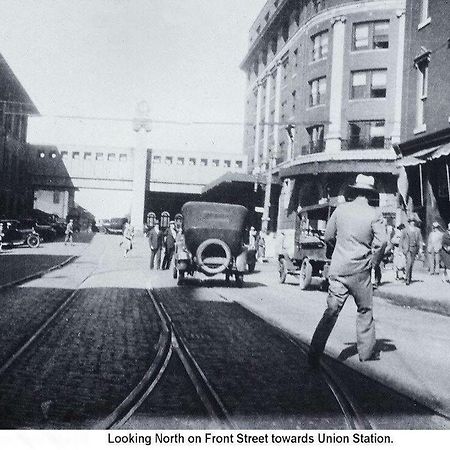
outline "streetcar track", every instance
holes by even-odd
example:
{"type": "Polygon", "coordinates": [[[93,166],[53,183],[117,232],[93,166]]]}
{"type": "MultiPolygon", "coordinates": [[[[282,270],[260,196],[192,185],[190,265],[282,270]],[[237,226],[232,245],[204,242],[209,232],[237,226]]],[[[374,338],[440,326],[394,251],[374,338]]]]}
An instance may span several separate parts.
{"type": "Polygon", "coordinates": [[[190,352],[168,313],[162,304],[156,299],[151,290],[146,290],[161,321],[162,328],[157,346],[157,354],[149,369],[138,384],[115,410],[105,419],[96,424],[95,429],[119,429],[130,419],[160,382],[174,352],[176,352],[210,418],[220,428],[234,429],[238,428],[232,422],[226,409],[198,364],[190,352]]]}
{"type": "Polygon", "coordinates": [[[73,255],[68,258],[60,263],[50,267],[47,269],[39,271],[16,280],[11,281],[7,283],[0,285],[0,291],[8,289],[42,277],[47,274],[53,271],[60,269],[69,264],[82,255],[73,255]]]}
{"type": "MultiPolygon", "coordinates": [[[[365,430],[374,429],[370,423],[359,409],[351,395],[336,374],[334,374],[329,364],[322,359],[320,362],[321,372],[324,380],[328,386],[336,400],[344,416],[346,423],[350,429],[365,430]]],[[[243,304],[233,301],[233,302],[241,307],[250,314],[264,321],[274,328],[280,336],[287,340],[299,349],[307,359],[309,346],[303,342],[295,338],[276,324],[268,322],[243,304]]],[[[224,300],[231,301],[226,297],[220,293],[217,294],[224,300]]]]}
{"type": "MultiPolygon", "coordinates": [[[[38,338],[42,336],[52,323],[67,307],[77,296],[81,292],[81,287],[88,279],[96,274],[96,270],[95,269],[85,277],[82,280],[78,285],[58,307],[33,333],[0,367],[0,377],[4,375],[4,374],[11,366],[38,338]]],[[[79,257],[81,255],[73,255],[62,262],[48,269],[36,273],[19,280],[0,286],[0,290],[20,285],[35,279],[43,277],[46,274],[59,269],[63,267],[79,257]]],[[[105,250],[103,250],[102,257],[105,252],[105,250]]]]}

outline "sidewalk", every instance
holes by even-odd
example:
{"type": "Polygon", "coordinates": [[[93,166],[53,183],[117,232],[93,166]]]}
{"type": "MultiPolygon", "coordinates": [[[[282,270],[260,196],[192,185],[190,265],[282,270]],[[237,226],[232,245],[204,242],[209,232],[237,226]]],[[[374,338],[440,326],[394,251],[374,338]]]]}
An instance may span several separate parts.
{"type": "Polygon", "coordinates": [[[431,275],[424,267],[422,261],[415,262],[412,283],[408,286],[405,285],[404,280],[394,280],[394,271],[389,267],[383,272],[382,279],[382,283],[374,293],[375,296],[385,299],[397,305],[408,307],[450,316],[450,284],[442,282],[442,275],[431,275]]]}
{"type": "MultiPolygon", "coordinates": [[[[423,311],[425,305],[429,310],[436,309],[436,305],[449,306],[449,288],[436,277],[432,277],[419,270],[415,279],[424,280],[407,286],[388,282],[389,273],[383,276],[386,281],[383,291],[386,295],[391,292],[398,292],[404,295],[393,295],[395,302],[378,297],[374,298],[374,312],[376,325],[377,347],[382,354],[379,361],[360,362],[357,354],[355,325],[356,309],[353,301],[347,301],[329,338],[325,352],[331,357],[341,361],[353,369],[362,373],[450,418],[450,359],[449,355],[450,341],[450,319],[447,315],[423,311]],[[420,311],[416,306],[404,308],[420,300],[420,295],[426,296],[420,311]]],[[[297,280],[293,277],[288,278],[283,286],[279,284],[277,266],[273,260],[266,264],[258,263],[256,273],[247,276],[245,282],[250,289],[233,290],[228,288],[222,290],[223,295],[242,304],[264,319],[309,345],[315,329],[326,307],[326,293],[315,289],[300,291],[297,280]]]]}

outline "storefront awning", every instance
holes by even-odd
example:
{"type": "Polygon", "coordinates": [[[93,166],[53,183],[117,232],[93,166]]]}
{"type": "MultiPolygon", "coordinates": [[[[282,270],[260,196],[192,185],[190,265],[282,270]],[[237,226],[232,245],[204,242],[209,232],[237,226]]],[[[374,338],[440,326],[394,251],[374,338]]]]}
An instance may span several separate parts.
{"type": "Polygon", "coordinates": [[[409,167],[418,165],[423,164],[427,161],[433,160],[450,154],[450,143],[418,151],[413,154],[400,159],[397,163],[397,167],[409,167]]]}

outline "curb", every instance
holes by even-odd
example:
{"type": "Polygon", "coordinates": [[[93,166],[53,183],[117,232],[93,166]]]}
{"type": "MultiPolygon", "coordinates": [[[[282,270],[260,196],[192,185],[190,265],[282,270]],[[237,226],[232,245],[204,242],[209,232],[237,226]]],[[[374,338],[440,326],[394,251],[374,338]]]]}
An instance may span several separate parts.
{"type": "Polygon", "coordinates": [[[0,286],[0,290],[4,290],[24,283],[36,279],[40,278],[48,273],[59,269],[72,262],[81,255],[73,255],[68,258],[62,262],[49,268],[27,276],[20,279],[9,282],[0,286]]]}

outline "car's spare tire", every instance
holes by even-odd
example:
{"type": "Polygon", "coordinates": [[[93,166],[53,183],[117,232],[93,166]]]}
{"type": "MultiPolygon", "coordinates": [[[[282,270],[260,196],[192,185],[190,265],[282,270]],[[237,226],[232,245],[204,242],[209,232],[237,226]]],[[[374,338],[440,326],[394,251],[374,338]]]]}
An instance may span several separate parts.
{"type": "Polygon", "coordinates": [[[232,257],[230,248],[223,240],[215,238],[211,238],[202,242],[197,248],[196,255],[197,265],[201,271],[208,275],[214,275],[223,272],[229,265],[232,257]]]}

